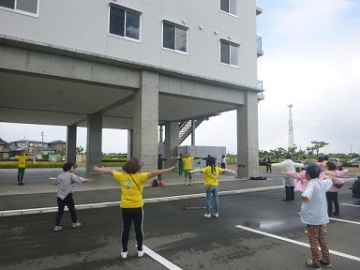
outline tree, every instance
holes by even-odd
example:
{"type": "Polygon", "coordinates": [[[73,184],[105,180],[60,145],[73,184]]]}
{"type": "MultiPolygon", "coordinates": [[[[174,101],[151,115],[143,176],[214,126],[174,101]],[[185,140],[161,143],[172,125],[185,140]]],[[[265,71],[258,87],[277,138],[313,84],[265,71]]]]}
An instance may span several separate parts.
{"type": "Polygon", "coordinates": [[[292,155],[292,156],[296,154],[296,152],[297,146],[292,146],[294,147],[289,147],[288,149],[288,153],[292,155]]]}
{"type": "Polygon", "coordinates": [[[283,148],[279,147],[279,148],[272,150],[271,148],[270,151],[271,155],[276,157],[278,163],[279,160],[279,157],[282,156],[284,156],[286,154],[286,150],[283,148]]]}
{"type": "Polygon", "coordinates": [[[81,146],[77,146],[76,149],[76,154],[83,154],[84,150],[85,149],[81,146]]]}
{"type": "Polygon", "coordinates": [[[66,152],[66,146],[63,146],[61,150],[57,150],[56,153],[60,154],[62,158],[65,154],[66,152]]]}
{"type": "Polygon", "coordinates": [[[311,152],[312,154],[315,150],[317,158],[318,158],[318,156],[320,147],[321,148],[327,145],[328,145],[330,144],[322,141],[312,141],[310,142],[314,145],[306,148],[306,149],[309,153],[311,152]]]}

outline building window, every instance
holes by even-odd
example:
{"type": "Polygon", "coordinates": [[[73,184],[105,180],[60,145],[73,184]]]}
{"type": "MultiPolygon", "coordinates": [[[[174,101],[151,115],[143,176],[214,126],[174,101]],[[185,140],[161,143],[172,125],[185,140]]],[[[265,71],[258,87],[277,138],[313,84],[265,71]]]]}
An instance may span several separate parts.
{"type": "Polygon", "coordinates": [[[187,52],[187,28],[182,27],[169,22],[163,21],[163,47],[169,49],[182,52],[187,52]]]}
{"type": "Polygon", "coordinates": [[[2,7],[14,10],[16,11],[29,13],[38,15],[38,1],[40,0],[0,0],[0,7],[2,7]]]}
{"type": "Polygon", "coordinates": [[[110,34],[112,34],[123,37],[139,40],[140,38],[140,13],[138,12],[119,7],[110,6],[110,17],[109,30],[110,34]]]}
{"type": "Polygon", "coordinates": [[[231,43],[227,41],[223,40],[221,40],[220,43],[220,59],[221,63],[227,64],[233,66],[239,66],[239,45],[234,43],[231,43]]]}
{"type": "Polygon", "coordinates": [[[238,16],[238,0],[220,0],[220,9],[225,12],[233,15],[238,16]]]}

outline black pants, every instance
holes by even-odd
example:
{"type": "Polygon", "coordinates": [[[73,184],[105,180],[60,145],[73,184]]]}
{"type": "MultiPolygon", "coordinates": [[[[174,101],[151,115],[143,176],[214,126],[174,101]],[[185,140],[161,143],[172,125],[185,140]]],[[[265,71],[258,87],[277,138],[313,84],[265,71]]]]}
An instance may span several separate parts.
{"type": "Polygon", "coordinates": [[[272,165],[268,164],[266,166],[266,171],[268,174],[269,170],[271,174],[272,170],[271,172],[271,166],[272,165]]]}
{"type": "Polygon", "coordinates": [[[226,164],[225,163],[221,163],[221,168],[224,169],[226,168],[226,164]]]}
{"type": "Polygon", "coordinates": [[[143,240],[143,208],[141,207],[139,208],[122,208],[123,227],[122,236],[122,246],[123,250],[121,251],[125,252],[128,251],[128,241],[129,239],[130,229],[132,221],[134,222],[134,227],[136,236],[137,244],[137,249],[141,251],[142,250],[143,240]]]}
{"type": "Polygon", "coordinates": [[[338,196],[338,192],[328,192],[330,191],[326,192],[327,203],[328,207],[328,215],[331,216],[332,214],[332,206],[334,202],[335,210],[334,214],[339,214],[339,207],[338,196]]]}
{"type": "Polygon", "coordinates": [[[285,199],[283,200],[287,201],[291,201],[294,200],[294,187],[292,186],[285,186],[285,199]]]}
{"type": "Polygon", "coordinates": [[[76,223],[77,221],[77,217],[72,193],[70,193],[62,200],[61,198],[57,197],[58,211],[56,216],[55,225],[55,226],[59,226],[61,221],[62,216],[64,212],[65,205],[68,207],[71,217],[73,223],[76,223]]]}

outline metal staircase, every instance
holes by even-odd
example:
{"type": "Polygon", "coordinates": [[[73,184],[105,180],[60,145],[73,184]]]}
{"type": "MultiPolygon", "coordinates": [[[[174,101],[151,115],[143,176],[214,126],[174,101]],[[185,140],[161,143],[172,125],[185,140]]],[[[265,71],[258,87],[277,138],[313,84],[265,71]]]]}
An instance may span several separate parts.
{"type": "Polygon", "coordinates": [[[179,122],[179,145],[191,134],[192,130],[192,121],[195,121],[195,129],[205,120],[185,120],[187,121],[183,121],[179,122]]]}

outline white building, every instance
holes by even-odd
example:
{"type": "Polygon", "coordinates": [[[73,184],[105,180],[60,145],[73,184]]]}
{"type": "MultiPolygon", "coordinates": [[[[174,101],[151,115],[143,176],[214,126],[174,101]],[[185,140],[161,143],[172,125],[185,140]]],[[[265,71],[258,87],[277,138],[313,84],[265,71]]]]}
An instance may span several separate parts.
{"type": "Polygon", "coordinates": [[[119,128],[129,130],[129,153],[145,162],[145,170],[155,168],[157,160],[158,126],[165,126],[166,156],[175,156],[175,150],[179,143],[179,124],[192,119],[192,132],[196,122],[226,111],[237,110],[237,138],[239,163],[246,165],[248,175],[258,175],[258,95],[263,89],[258,88],[257,67],[257,58],[262,53],[256,33],[256,16],[262,12],[254,0],[63,0],[0,0],[0,120],[2,122],[59,125],[68,127],[67,150],[67,160],[76,159],[76,127],[87,127],[88,132],[87,155],[87,167],[89,172],[93,164],[101,163],[101,128],[119,128]]]}

